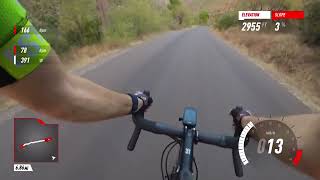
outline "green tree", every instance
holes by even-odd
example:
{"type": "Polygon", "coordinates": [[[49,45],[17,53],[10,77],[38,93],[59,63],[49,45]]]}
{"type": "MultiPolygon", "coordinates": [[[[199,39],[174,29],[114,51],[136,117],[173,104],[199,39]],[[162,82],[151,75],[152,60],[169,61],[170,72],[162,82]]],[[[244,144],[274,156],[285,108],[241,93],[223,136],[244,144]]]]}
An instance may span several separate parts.
{"type": "Polygon", "coordinates": [[[206,11],[201,11],[199,14],[199,23],[202,24],[208,24],[209,17],[209,13],[206,11]]]}
{"type": "Polygon", "coordinates": [[[186,6],[179,0],[170,0],[168,5],[168,9],[170,10],[173,17],[177,24],[181,26],[181,25],[190,24],[190,14],[187,6],[186,6]]]}
{"type": "Polygon", "coordinates": [[[174,11],[177,7],[181,6],[181,4],[180,0],[170,0],[168,5],[168,9],[174,11]]]}

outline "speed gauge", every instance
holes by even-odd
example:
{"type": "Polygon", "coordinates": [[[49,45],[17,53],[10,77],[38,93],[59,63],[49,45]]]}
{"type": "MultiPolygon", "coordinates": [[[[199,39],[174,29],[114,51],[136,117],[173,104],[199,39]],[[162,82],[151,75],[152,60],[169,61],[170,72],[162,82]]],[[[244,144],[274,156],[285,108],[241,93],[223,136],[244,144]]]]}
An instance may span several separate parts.
{"type": "Polygon", "coordinates": [[[302,156],[302,150],[297,148],[297,138],[292,130],[292,127],[287,126],[287,125],[280,121],[274,120],[265,120],[254,124],[250,121],[243,130],[239,139],[238,148],[240,157],[243,164],[247,165],[249,162],[245,152],[245,143],[246,139],[249,135],[255,137],[259,137],[256,139],[258,143],[255,151],[257,155],[267,154],[268,155],[273,155],[282,160],[297,166],[302,156]]]}

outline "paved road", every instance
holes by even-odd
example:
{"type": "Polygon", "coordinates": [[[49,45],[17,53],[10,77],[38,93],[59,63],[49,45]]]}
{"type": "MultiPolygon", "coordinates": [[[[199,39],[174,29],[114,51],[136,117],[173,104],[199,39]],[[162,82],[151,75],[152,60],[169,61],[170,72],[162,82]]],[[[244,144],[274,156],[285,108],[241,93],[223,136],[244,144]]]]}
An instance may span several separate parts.
{"type": "MultiPolygon", "coordinates": [[[[176,32],[170,32],[130,49],[119,55],[102,61],[88,70],[84,76],[104,86],[123,91],[128,92],[140,89],[150,89],[155,100],[154,105],[146,116],[178,126],[177,119],[185,106],[191,105],[199,109],[199,129],[206,131],[228,134],[232,132],[231,121],[227,113],[235,105],[242,104],[248,107],[254,112],[261,115],[277,115],[309,112],[309,110],[283,87],[264,72],[227,45],[220,38],[213,36],[206,27],[202,27],[176,32]]],[[[13,174],[12,147],[12,114],[0,126],[0,179],[49,180],[65,179],[88,180],[112,179],[116,180],[129,179],[142,180],[140,179],[153,180],[161,179],[160,168],[160,158],[164,145],[169,141],[167,137],[153,135],[145,132],[141,136],[134,153],[125,150],[132,131],[133,126],[128,117],[121,118],[110,121],[91,124],[82,124],[60,123],[60,162],[56,164],[32,164],[35,170],[34,174],[13,174]]],[[[230,151],[206,145],[197,145],[195,151],[200,171],[200,179],[204,180],[215,179],[235,179],[233,172],[230,151]]],[[[277,180],[288,179],[292,180],[308,178],[293,171],[274,160],[264,158],[257,161],[254,166],[249,164],[245,169],[245,180],[270,179],[277,180]]],[[[52,123],[57,122],[26,110],[13,114],[17,117],[41,117],[52,123]]]]}

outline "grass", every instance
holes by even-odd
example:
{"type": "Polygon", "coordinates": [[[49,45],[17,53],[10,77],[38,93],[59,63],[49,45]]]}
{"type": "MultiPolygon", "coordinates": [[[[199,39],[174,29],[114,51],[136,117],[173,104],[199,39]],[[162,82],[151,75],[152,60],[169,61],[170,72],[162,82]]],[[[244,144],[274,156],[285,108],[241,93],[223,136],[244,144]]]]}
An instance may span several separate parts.
{"type": "Polygon", "coordinates": [[[133,38],[132,40],[127,39],[123,41],[117,41],[112,43],[108,42],[109,43],[102,43],[84,46],[84,47],[70,49],[70,51],[60,56],[61,60],[67,68],[68,70],[72,70],[81,68],[89,64],[94,63],[97,61],[98,57],[105,56],[106,56],[115,50],[129,46],[130,42],[134,42],[133,38]]]}
{"type": "Polygon", "coordinates": [[[320,52],[319,54],[320,47],[310,47],[302,43],[295,34],[277,33],[263,33],[245,32],[239,33],[239,28],[232,28],[220,33],[224,38],[237,46],[243,51],[260,62],[264,66],[272,67],[286,83],[294,87],[295,90],[300,92],[295,92],[299,97],[301,99],[314,110],[320,110],[320,67],[320,52]]]}
{"type": "MultiPolygon", "coordinates": [[[[216,7],[214,2],[207,2],[206,6],[212,9],[214,28],[220,29],[220,31],[215,31],[225,39],[240,49],[244,53],[253,58],[254,62],[264,69],[268,71],[279,80],[283,83],[286,84],[290,91],[311,108],[311,109],[320,111],[320,78],[320,46],[309,46],[302,41],[304,37],[301,33],[297,34],[299,28],[299,24],[290,24],[293,29],[288,29],[286,33],[282,33],[270,31],[260,32],[241,32],[238,22],[229,20],[228,18],[233,12],[237,12],[239,10],[248,10],[251,8],[243,8],[251,6],[252,1],[235,0],[220,2],[216,7]]],[[[297,10],[304,9],[304,0],[284,0],[287,7],[292,10],[297,10]]],[[[253,5],[259,8],[262,6],[264,10],[266,10],[271,7],[270,1],[261,0],[262,4],[258,4],[253,5]]]]}
{"type": "MultiPolygon", "coordinates": [[[[88,0],[62,0],[64,1],[54,0],[50,1],[44,0],[33,1],[21,0],[30,14],[31,20],[36,27],[46,27],[55,33],[49,33],[44,35],[60,56],[61,61],[65,64],[68,70],[77,69],[96,62],[102,56],[107,55],[117,49],[129,46],[132,41],[140,41],[151,34],[159,33],[165,31],[184,28],[192,25],[193,15],[184,5],[177,6],[175,11],[167,9],[167,6],[162,7],[158,6],[149,0],[136,0],[114,1],[108,3],[108,7],[103,11],[97,9],[96,1],[88,0]],[[100,18],[101,12],[105,12],[105,19],[100,18]]],[[[0,110],[6,109],[10,106],[17,104],[0,96],[0,110]]]]}
{"type": "Polygon", "coordinates": [[[63,63],[69,71],[80,69],[90,64],[96,63],[102,57],[108,57],[109,55],[129,47],[134,46],[140,43],[148,40],[153,38],[153,37],[163,33],[162,31],[160,32],[155,32],[147,34],[144,35],[140,37],[130,38],[117,39],[113,41],[106,41],[101,43],[90,45],[89,45],[82,47],[73,48],[67,53],[63,54],[60,58],[63,63]]]}

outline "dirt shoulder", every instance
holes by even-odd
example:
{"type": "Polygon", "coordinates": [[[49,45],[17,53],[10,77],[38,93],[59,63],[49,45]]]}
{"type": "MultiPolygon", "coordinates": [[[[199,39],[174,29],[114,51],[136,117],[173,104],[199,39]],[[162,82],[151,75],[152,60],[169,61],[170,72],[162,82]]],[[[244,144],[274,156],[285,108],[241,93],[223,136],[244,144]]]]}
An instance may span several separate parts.
{"type": "Polygon", "coordinates": [[[314,111],[320,111],[320,60],[320,47],[310,47],[300,42],[294,34],[277,33],[247,32],[243,32],[239,33],[239,28],[231,28],[223,32],[219,32],[214,30],[212,31],[226,40],[244,54],[250,57],[251,60],[264,70],[268,72],[277,80],[288,88],[289,91],[314,111]]]}

